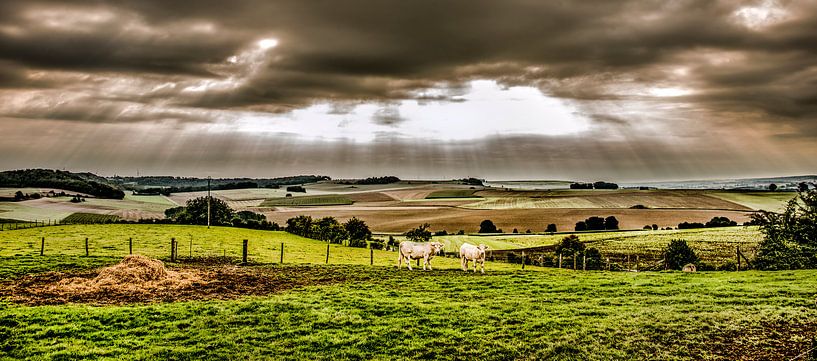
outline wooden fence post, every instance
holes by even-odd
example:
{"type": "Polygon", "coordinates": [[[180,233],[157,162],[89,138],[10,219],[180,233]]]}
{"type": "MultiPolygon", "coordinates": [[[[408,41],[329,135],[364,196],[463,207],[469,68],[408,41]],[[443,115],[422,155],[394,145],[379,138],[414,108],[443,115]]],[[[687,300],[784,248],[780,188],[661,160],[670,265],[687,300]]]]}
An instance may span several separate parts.
{"type": "Polygon", "coordinates": [[[563,254],[559,253],[558,262],[558,268],[562,268],[562,255],[563,254]]]}
{"type": "Polygon", "coordinates": [[[639,267],[639,263],[640,255],[636,255],[635,271],[638,272],[639,267]]]}
{"type": "Polygon", "coordinates": [[[242,251],[242,263],[247,263],[248,247],[248,240],[246,239],[243,240],[242,251]]]}
{"type": "Polygon", "coordinates": [[[86,257],[90,256],[89,255],[89,244],[88,237],[86,237],[85,240],[85,247],[86,257]]]}
{"type": "Polygon", "coordinates": [[[40,256],[43,256],[44,254],[44,249],[45,239],[43,236],[41,240],[41,245],[40,256]]]}
{"type": "Polygon", "coordinates": [[[284,243],[281,243],[280,259],[280,263],[283,264],[284,256],[284,243]]]}
{"type": "Polygon", "coordinates": [[[630,262],[630,254],[627,254],[627,270],[629,271],[631,269],[630,262]]]}
{"type": "Polygon", "coordinates": [[[741,262],[740,251],[739,246],[736,246],[737,267],[737,271],[740,271],[741,267],[741,262]]]}
{"type": "Polygon", "coordinates": [[[611,266],[609,257],[606,257],[607,271],[610,271],[611,270],[611,266]]]}
{"type": "Polygon", "coordinates": [[[586,254],[583,254],[583,264],[582,262],[583,267],[583,271],[586,271],[586,254]]]}
{"type": "Polygon", "coordinates": [[[326,257],[325,262],[327,265],[329,260],[330,244],[327,244],[326,253],[326,257]]]}
{"type": "Polygon", "coordinates": [[[132,255],[133,254],[132,249],[132,245],[133,245],[132,241],[132,237],[130,237],[129,240],[129,255],[132,255]]]}
{"type": "Polygon", "coordinates": [[[370,265],[373,265],[373,247],[372,249],[370,245],[370,265]]]}
{"type": "MultiPolygon", "coordinates": [[[[526,252],[522,251],[522,270],[526,269],[525,268],[526,258],[525,253],[526,252]]],[[[475,264],[475,269],[476,267],[476,262],[475,264]]]]}
{"type": "Polygon", "coordinates": [[[175,262],[176,258],[176,242],[175,238],[171,238],[171,262],[175,262]]]}
{"type": "Polygon", "coordinates": [[[575,252],[573,255],[573,270],[576,270],[577,268],[577,258],[575,252]]]}

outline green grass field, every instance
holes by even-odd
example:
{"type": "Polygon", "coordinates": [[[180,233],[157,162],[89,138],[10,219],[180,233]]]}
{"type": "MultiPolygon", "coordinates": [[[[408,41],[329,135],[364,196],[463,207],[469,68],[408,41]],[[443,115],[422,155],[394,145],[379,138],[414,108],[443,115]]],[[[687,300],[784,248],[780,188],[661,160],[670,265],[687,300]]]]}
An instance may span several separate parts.
{"type": "MultiPolygon", "coordinates": [[[[227,227],[213,227],[209,229],[202,226],[130,224],[108,224],[104,225],[72,225],[44,227],[0,232],[0,257],[13,257],[39,255],[41,240],[45,237],[45,255],[81,256],[85,254],[84,239],[89,238],[90,256],[120,258],[128,254],[128,239],[133,238],[133,253],[164,259],[169,258],[171,237],[179,242],[178,248],[180,257],[228,256],[240,259],[243,239],[248,239],[249,260],[262,263],[277,263],[280,259],[281,244],[284,244],[284,263],[307,263],[324,264],[326,254],[326,243],[293,235],[285,232],[276,232],[227,227]]],[[[371,262],[369,249],[347,247],[333,244],[330,248],[330,264],[348,264],[367,265],[371,262]]],[[[397,252],[374,250],[374,264],[381,266],[395,266],[397,259],[397,252]]],[[[454,269],[459,267],[459,259],[437,257],[431,262],[434,267],[454,269]]],[[[517,269],[518,265],[496,263],[488,268],[499,269],[517,269]]]]}
{"type": "Polygon", "coordinates": [[[447,189],[445,190],[441,190],[435,191],[426,196],[425,199],[435,199],[458,198],[481,198],[473,195],[477,190],[469,189],[447,189]]]}
{"type": "MultiPolygon", "coordinates": [[[[215,255],[240,256],[241,239],[249,239],[251,261],[277,263],[282,242],[285,246],[285,265],[244,266],[259,272],[288,272],[294,283],[307,285],[262,296],[249,296],[231,300],[210,300],[112,306],[73,304],[54,306],[27,306],[0,299],[0,359],[291,359],[296,360],[391,359],[494,360],[522,359],[569,360],[652,359],[695,360],[769,360],[793,358],[810,348],[817,329],[817,307],[814,301],[817,284],[817,271],[743,272],[586,272],[534,267],[521,271],[517,265],[488,262],[486,275],[461,272],[458,259],[434,258],[435,271],[395,271],[395,252],[375,251],[375,266],[369,266],[369,250],[331,245],[330,265],[324,266],[326,243],[283,233],[221,227],[111,224],[58,226],[0,232],[0,282],[8,282],[21,276],[51,270],[82,270],[116,263],[127,251],[127,238],[134,238],[134,252],[167,259],[170,237],[177,237],[181,258],[187,256],[190,239],[194,256],[215,255]],[[92,257],[84,257],[84,237],[89,237],[92,257]],[[39,256],[40,237],[46,237],[45,256],[39,256]]],[[[757,229],[736,227],[727,229],[651,232],[620,232],[618,240],[636,243],[656,237],[723,238],[723,242],[748,239],[757,229]]],[[[513,247],[526,239],[535,245],[564,235],[500,237],[450,236],[434,238],[452,245],[479,238],[494,245],[513,247]]],[[[598,240],[611,234],[585,234],[585,238],[598,240]]]]}
{"type": "Polygon", "coordinates": [[[249,297],[228,301],[199,301],[123,306],[90,307],[85,305],[43,306],[29,307],[0,302],[0,359],[288,359],[299,360],[392,359],[489,360],[529,359],[556,360],[663,359],[683,360],[790,359],[810,348],[817,324],[817,308],[814,303],[817,273],[813,271],[773,272],[652,273],[547,271],[543,272],[494,272],[484,275],[454,271],[398,272],[388,268],[360,266],[331,266],[339,276],[357,274],[355,281],[321,286],[311,286],[262,297],[249,297]]]}
{"type": "Polygon", "coordinates": [[[288,197],[270,198],[263,201],[260,206],[261,207],[292,206],[318,206],[341,205],[350,205],[354,202],[346,196],[342,195],[309,195],[311,196],[288,197]]]}
{"type": "Polygon", "coordinates": [[[30,206],[25,203],[27,202],[0,202],[0,218],[27,221],[60,220],[70,215],[73,211],[56,208],[43,208],[30,206]]]}

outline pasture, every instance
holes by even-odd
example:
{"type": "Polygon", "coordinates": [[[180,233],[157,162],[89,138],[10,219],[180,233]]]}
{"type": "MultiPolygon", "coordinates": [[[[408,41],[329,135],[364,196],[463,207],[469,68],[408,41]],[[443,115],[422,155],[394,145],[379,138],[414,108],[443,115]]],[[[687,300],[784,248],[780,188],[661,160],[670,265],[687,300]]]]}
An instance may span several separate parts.
{"type": "MultiPolygon", "coordinates": [[[[369,250],[330,245],[330,264],[325,266],[326,243],[282,233],[220,227],[115,224],[57,226],[0,232],[0,359],[36,358],[167,359],[486,359],[574,359],[781,360],[795,357],[810,348],[817,328],[817,309],[814,302],[817,279],[815,271],[681,273],[580,271],[534,267],[520,270],[519,265],[488,262],[486,275],[460,272],[458,259],[434,258],[435,271],[396,271],[394,252],[374,251],[374,266],[369,265],[369,250]],[[88,299],[46,298],[30,288],[51,284],[62,277],[92,277],[95,268],[116,263],[127,251],[129,237],[133,239],[134,252],[167,259],[170,236],[179,240],[179,263],[169,263],[170,269],[220,275],[224,278],[143,298],[106,298],[105,292],[88,299]],[[240,257],[241,239],[248,239],[251,264],[242,266],[186,261],[188,249],[194,257],[213,256],[240,257]],[[88,237],[92,256],[84,256],[84,237],[88,237]],[[281,242],[285,247],[285,264],[278,264],[281,242]],[[39,255],[41,237],[46,237],[45,256],[39,255]]],[[[726,229],[676,232],[703,238],[740,236],[740,228],[732,235],[726,229]]],[[[497,248],[501,242],[514,246],[526,239],[532,244],[548,243],[547,235],[489,240],[497,248]]],[[[434,237],[452,246],[477,236],[434,237]]],[[[621,241],[638,239],[636,232],[621,232],[621,241]]],[[[757,230],[743,229],[747,235],[757,230]]]]}

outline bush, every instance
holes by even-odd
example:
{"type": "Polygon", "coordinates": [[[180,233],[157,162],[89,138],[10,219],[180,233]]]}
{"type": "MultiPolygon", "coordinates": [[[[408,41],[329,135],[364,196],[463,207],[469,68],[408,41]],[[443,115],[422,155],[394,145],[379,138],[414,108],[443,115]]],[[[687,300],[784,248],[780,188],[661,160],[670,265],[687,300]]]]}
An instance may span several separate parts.
{"type": "Polygon", "coordinates": [[[609,230],[615,230],[619,229],[619,221],[613,216],[608,216],[604,221],[604,229],[609,230]]]}
{"type": "Polygon", "coordinates": [[[586,258],[586,270],[599,270],[603,269],[603,265],[602,256],[601,252],[595,248],[590,248],[584,251],[584,255],[586,258]]]}
{"type": "Polygon", "coordinates": [[[576,223],[575,227],[575,231],[585,231],[587,230],[587,226],[585,222],[584,221],[580,221],[576,223]]]}
{"type": "Polygon", "coordinates": [[[480,223],[480,227],[478,233],[498,233],[498,229],[497,228],[491,220],[486,219],[480,223]]]}
{"type": "Polygon", "coordinates": [[[762,211],[752,216],[752,221],[759,225],[764,237],[761,242],[755,262],[755,266],[761,269],[772,270],[810,268],[817,268],[817,189],[799,192],[798,196],[790,200],[782,213],[778,213],[762,211]]]}
{"type": "Polygon", "coordinates": [[[693,250],[690,248],[685,240],[676,239],[671,241],[664,253],[668,269],[681,270],[683,266],[689,263],[695,264],[699,263],[699,259],[693,250]]]}
{"type": "Polygon", "coordinates": [[[575,254],[579,254],[583,252],[585,248],[584,244],[580,242],[579,237],[575,235],[570,235],[563,238],[557,245],[555,250],[557,254],[561,254],[564,256],[570,256],[575,254]]]}
{"type": "Polygon", "coordinates": [[[287,192],[298,192],[305,193],[306,191],[306,189],[304,187],[300,186],[288,186],[286,189],[287,192]]]}
{"type": "Polygon", "coordinates": [[[705,227],[709,228],[712,227],[722,227],[737,226],[737,222],[733,221],[726,217],[713,217],[710,221],[705,224],[705,227]]]}
{"type": "Polygon", "coordinates": [[[546,228],[545,232],[553,233],[557,232],[557,228],[556,224],[548,224],[548,225],[546,228]]]}

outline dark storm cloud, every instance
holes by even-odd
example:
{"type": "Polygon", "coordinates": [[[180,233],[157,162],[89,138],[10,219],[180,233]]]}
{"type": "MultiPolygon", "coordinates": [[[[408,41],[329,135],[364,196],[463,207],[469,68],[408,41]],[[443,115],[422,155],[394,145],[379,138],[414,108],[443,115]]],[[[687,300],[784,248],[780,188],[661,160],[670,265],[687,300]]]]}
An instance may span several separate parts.
{"type": "MultiPolygon", "coordinates": [[[[410,98],[421,103],[460,102],[470,80],[492,79],[504,86],[533,86],[550,96],[574,103],[596,128],[622,136],[639,126],[670,122],[682,124],[673,130],[677,139],[707,131],[752,130],[754,136],[781,139],[817,138],[817,3],[808,1],[736,0],[639,1],[349,0],[344,1],[254,0],[177,2],[160,0],[0,1],[0,116],[17,119],[60,119],[82,124],[155,121],[192,122],[218,122],[226,112],[249,111],[282,114],[318,103],[330,103],[330,114],[348,114],[357,104],[387,104],[410,98]],[[643,115],[622,114],[638,101],[643,115]],[[654,89],[679,89],[672,97],[650,92],[654,89]],[[259,40],[276,38],[277,46],[264,49],[259,40]],[[690,118],[666,120],[664,114],[676,112],[690,118]]],[[[599,145],[598,152],[627,153],[662,147],[635,136],[628,141],[599,145]]],[[[396,130],[408,120],[396,110],[385,107],[372,116],[374,124],[393,126],[396,130]]],[[[484,146],[503,148],[507,156],[526,146],[524,141],[504,142],[487,139],[484,146]]]]}

